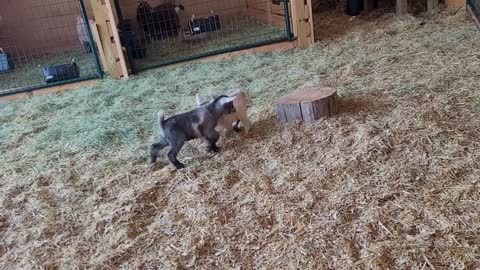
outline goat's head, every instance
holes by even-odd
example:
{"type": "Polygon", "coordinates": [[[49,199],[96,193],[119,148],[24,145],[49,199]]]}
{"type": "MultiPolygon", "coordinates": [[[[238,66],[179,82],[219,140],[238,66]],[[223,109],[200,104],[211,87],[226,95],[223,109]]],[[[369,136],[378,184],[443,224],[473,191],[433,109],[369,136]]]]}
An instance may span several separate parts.
{"type": "Polygon", "coordinates": [[[223,95],[222,95],[218,97],[212,102],[218,112],[225,114],[229,114],[237,112],[233,104],[235,97],[231,97],[223,95]]]}
{"type": "Polygon", "coordinates": [[[138,1],[137,14],[137,15],[141,14],[150,13],[152,9],[151,5],[148,2],[144,1],[138,1]]]}
{"type": "Polygon", "coordinates": [[[184,6],[180,4],[181,5],[175,5],[175,10],[177,14],[178,14],[181,9],[183,11],[184,10],[184,6]]]}

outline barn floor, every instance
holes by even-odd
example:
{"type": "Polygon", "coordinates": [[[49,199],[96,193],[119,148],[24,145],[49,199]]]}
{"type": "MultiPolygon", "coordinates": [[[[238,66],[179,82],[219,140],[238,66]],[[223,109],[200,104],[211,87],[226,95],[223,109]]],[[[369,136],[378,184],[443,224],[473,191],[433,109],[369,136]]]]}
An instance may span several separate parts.
{"type": "Polygon", "coordinates": [[[212,52],[245,46],[250,46],[255,44],[269,42],[273,40],[278,40],[286,37],[285,27],[279,27],[261,23],[250,16],[240,16],[236,17],[231,17],[223,18],[222,23],[222,28],[217,31],[209,32],[199,35],[195,39],[179,36],[163,40],[155,41],[147,45],[147,56],[142,59],[138,59],[134,60],[135,67],[141,69],[172,62],[181,59],[187,59],[212,52]]]}
{"type": "MultiPolygon", "coordinates": [[[[475,269],[480,267],[480,217],[479,213],[480,131],[480,34],[463,11],[449,11],[433,17],[398,18],[388,15],[355,19],[358,24],[342,34],[319,42],[314,48],[244,56],[233,60],[195,64],[169,70],[153,70],[128,81],[105,80],[92,87],[0,105],[0,203],[0,269],[247,269],[475,269]],[[147,147],[157,136],[155,114],[161,108],[171,113],[194,107],[194,93],[216,93],[229,88],[234,83],[242,84],[252,97],[251,113],[254,126],[252,134],[221,139],[219,154],[206,154],[202,141],[193,141],[185,146],[180,158],[189,167],[177,172],[162,159],[150,170],[146,165],[147,147]],[[341,96],[341,111],[337,116],[308,125],[300,123],[281,125],[275,121],[273,103],[275,98],[303,85],[335,86],[341,96]]],[[[324,32],[331,20],[325,14],[324,32]]]]}
{"type": "Polygon", "coordinates": [[[23,64],[16,63],[16,67],[13,72],[0,74],[0,91],[33,86],[41,86],[46,85],[45,81],[43,77],[41,67],[45,67],[47,66],[72,63],[71,62],[73,58],[80,67],[80,75],[83,77],[88,77],[97,73],[95,61],[91,54],[87,54],[82,51],[77,51],[73,50],[71,51],[63,52],[59,54],[48,54],[38,57],[32,57],[28,59],[22,59],[23,64]]]}

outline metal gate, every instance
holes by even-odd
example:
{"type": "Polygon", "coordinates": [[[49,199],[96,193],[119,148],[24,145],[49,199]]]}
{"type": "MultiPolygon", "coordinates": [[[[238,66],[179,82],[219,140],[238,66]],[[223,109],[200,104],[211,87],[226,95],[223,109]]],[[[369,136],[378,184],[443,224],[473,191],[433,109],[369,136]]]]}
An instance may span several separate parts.
{"type": "Polygon", "coordinates": [[[7,1],[3,3],[0,12],[0,96],[79,81],[102,77],[102,72],[96,48],[94,44],[85,6],[82,0],[51,0],[47,1],[29,0],[21,1],[7,1]]]}
{"type": "Polygon", "coordinates": [[[290,22],[288,4],[288,0],[196,0],[172,2],[156,1],[148,1],[116,0],[115,5],[119,19],[118,29],[122,45],[127,48],[128,60],[130,67],[134,72],[170,64],[227,52],[250,48],[291,39],[290,22]]]}

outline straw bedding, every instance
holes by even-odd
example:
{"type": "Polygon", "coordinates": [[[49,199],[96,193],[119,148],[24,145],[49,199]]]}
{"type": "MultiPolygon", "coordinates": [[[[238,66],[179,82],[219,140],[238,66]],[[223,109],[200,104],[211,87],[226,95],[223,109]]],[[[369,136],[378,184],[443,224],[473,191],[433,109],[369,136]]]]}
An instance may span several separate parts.
{"type": "Polygon", "coordinates": [[[479,128],[480,35],[463,11],[447,11],[435,16],[397,18],[387,15],[356,18],[356,25],[336,13],[317,18],[319,42],[314,48],[244,56],[233,60],[190,65],[170,70],[154,70],[126,82],[106,80],[92,87],[1,105],[0,149],[3,155],[0,165],[0,269],[9,269],[395,269],[475,269],[480,267],[479,184],[480,165],[479,128]],[[146,167],[146,148],[157,137],[155,112],[161,108],[171,113],[194,107],[194,94],[198,91],[205,95],[229,89],[234,82],[242,85],[251,96],[254,105],[251,110],[254,127],[249,136],[235,135],[221,140],[219,154],[205,154],[203,141],[193,141],[184,147],[180,158],[189,167],[176,172],[163,158],[152,168],[146,167]],[[336,87],[341,95],[340,114],[313,124],[293,123],[281,126],[274,118],[273,100],[297,87],[312,85],[336,87]],[[339,21],[348,30],[338,30],[339,21]]]}

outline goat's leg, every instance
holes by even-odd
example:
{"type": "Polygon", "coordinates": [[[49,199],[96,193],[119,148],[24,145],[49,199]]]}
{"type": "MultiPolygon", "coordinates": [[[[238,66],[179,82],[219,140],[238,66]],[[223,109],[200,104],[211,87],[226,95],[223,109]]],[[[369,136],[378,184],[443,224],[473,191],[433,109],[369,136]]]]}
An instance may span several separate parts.
{"type": "Polygon", "coordinates": [[[180,162],[177,158],[177,156],[180,150],[183,146],[185,142],[184,140],[178,140],[178,139],[172,143],[170,143],[170,148],[171,148],[167,155],[169,159],[169,161],[177,168],[175,169],[180,169],[185,167],[185,165],[180,162]]]}
{"type": "Polygon", "coordinates": [[[216,145],[216,144],[219,139],[219,134],[216,130],[212,129],[206,135],[205,133],[205,137],[207,141],[207,151],[209,152],[213,151],[214,152],[218,152],[219,150],[219,149],[216,145]]]}
{"type": "Polygon", "coordinates": [[[241,130],[239,126],[240,122],[240,120],[237,120],[233,126],[233,130],[236,132],[240,132],[241,130]]]}
{"type": "Polygon", "coordinates": [[[158,152],[160,151],[168,145],[164,142],[160,141],[162,142],[152,144],[149,149],[149,163],[151,164],[155,162],[157,158],[158,152]]]}
{"type": "Polygon", "coordinates": [[[242,112],[238,112],[237,115],[239,119],[242,123],[245,129],[245,134],[249,134],[248,133],[250,129],[252,124],[251,123],[248,118],[247,113],[246,111],[240,111],[242,112]]]}
{"type": "Polygon", "coordinates": [[[219,120],[218,126],[225,130],[226,136],[229,137],[231,136],[234,130],[234,127],[233,127],[231,122],[229,122],[224,119],[220,121],[219,120]]]}

